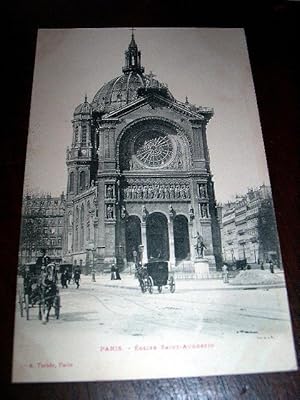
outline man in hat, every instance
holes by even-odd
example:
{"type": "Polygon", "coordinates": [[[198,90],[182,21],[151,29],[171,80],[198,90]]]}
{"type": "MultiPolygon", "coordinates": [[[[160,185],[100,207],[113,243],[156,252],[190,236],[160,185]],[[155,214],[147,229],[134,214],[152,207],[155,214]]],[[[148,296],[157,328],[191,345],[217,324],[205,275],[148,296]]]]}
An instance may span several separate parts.
{"type": "Polygon", "coordinates": [[[36,265],[40,267],[41,269],[45,271],[47,266],[51,263],[51,260],[49,256],[47,255],[46,254],[46,249],[44,248],[42,249],[41,250],[41,256],[38,257],[36,263],[36,265]]]}
{"type": "Polygon", "coordinates": [[[79,284],[80,279],[81,271],[80,267],[77,266],[75,269],[74,274],[74,281],[76,285],[77,290],[78,289],[80,285],[79,284]]]}

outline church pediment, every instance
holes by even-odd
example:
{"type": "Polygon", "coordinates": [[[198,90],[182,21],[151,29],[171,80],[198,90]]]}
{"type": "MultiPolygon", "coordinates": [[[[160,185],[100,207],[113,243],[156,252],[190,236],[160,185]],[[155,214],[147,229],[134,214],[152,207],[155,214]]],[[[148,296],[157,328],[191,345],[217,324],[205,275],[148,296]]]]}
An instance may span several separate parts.
{"type": "Polygon", "coordinates": [[[112,119],[119,119],[133,113],[138,110],[144,109],[146,113],[148,110],[153,114],[153,110],[160,109],[167,109],[171,110],[175,113],[190,120],[207,121],[212,117],[213,113],[213,109],[204,107],[198,107],[197,110],[193,110],[194,106],[179,102],[165,97],[155,92],[151,92],[134,100],[126,105],[103,116],[103,121],[108,121],[112,119]]]}

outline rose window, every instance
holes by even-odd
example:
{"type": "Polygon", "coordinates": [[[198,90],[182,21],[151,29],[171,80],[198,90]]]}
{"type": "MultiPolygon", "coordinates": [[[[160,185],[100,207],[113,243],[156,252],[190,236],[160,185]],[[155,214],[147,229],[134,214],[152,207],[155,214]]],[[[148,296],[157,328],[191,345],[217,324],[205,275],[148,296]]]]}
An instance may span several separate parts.
{"type": "Polygon", "coordinates": [[[140,164],[153,168],[162,167],[170,162],[174,153],[173,144],[168,136],[160,132],[148,132],[144,133],[137,138],[134,145],[134,153],[137,160],[140,164]]]}

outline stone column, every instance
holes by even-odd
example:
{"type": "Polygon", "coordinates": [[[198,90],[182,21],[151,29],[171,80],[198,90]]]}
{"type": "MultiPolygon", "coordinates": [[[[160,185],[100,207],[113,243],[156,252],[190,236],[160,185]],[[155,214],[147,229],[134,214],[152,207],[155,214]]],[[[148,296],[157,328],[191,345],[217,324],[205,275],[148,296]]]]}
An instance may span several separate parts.
{"type": "Polygon", "coordinates": [[[196,252],[194,242],[195,241],[194,236],[195,236],[193,230],[193,222],[190,222],[188,226],[189,230],[189,235],[190,251],[190,255],[191,261],[194,261],[196,257],[196,252]]]}
{"type": "Polygon", "coordinates": [[[146,227],[146,222],[141,222],[141,239],[143,247],[143,256],[142,263],[144,264],[148,262],[147,245],[146,227]]]}
{"type": "Polygon", "coordinates": [[[169,245],[170,264],[170,268],[174,267],[175,265],[175,255],[174,236],[174,231],[173,222],[173,218],[169,218],[171,219],[168,222],[168,227],[169,245]]]}

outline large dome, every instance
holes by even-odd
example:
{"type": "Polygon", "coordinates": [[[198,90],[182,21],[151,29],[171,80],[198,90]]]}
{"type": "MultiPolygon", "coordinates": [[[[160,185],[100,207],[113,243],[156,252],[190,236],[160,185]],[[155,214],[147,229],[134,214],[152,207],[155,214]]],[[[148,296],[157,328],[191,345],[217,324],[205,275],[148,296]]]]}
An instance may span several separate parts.
{"type": "Polygon", "coordinates": [[[146,90],[151,89],[158,89],[165,96],[174,99],[172,95],[166,87],[152,77],[154,77],[151,71],[149,75],[144,75],[144,68],[141,64],[141,53],[138,48],[132,32],[132,38],[127,50],[125,52],[125,64],[122,69],[123,73],[124,74],[113,79],[100,88],[96,94],[91,104],[92,108],[97,111],[106,113],[120,108],[124,106],[137,98],[139,95],[145,93],[138,90],[141,88],[146,90]]]}
{"type": "MultiPolygon", "coordinates": [[[[166,89],[161,83],[151,77],[137,71],[131,71],[113,79],[100,88],[96,94],[91,104],[94,110],[105,112],[109,112],[124,106],[134,100],[138,97],[138,89],[143,88],[160,88],[164,87],[166,89]]],[[[173,98],[172,94],[167,89],[167,97],[173,98]]]]}

